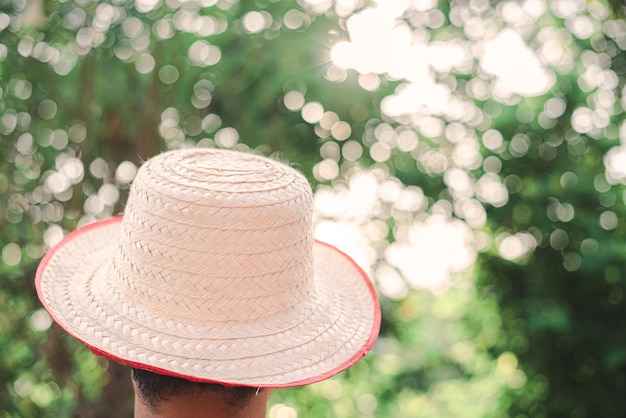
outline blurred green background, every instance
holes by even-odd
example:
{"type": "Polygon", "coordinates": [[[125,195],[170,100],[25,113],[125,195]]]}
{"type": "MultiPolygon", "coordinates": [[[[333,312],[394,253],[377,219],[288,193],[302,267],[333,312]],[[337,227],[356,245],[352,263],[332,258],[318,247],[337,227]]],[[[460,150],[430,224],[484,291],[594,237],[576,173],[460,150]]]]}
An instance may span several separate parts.
{"type": "Polygon", "coordinates": [[[33,282],[36,265],[46,250],[75,227],[122,212],[128,188],[141,162],[162,150],[193,146],[232,148],[264,154],[289,162],[306,174],[316,190],[316,235],[349,253],[369,272],[382,300],[383,320],[380,338],[370,355],[348,371],[320,384],[274,392],[270,418],[322,417],[626,417],[626,224],[625,220],[626,146],[625,106],[626,40],[625,6],[621,0],[525,0],[521,1],[353,0],[106,0],[0,0],[0,417],[127,417],[132,403],[127,369],[92,355],[53,324],[37,300],[33,282]]]}

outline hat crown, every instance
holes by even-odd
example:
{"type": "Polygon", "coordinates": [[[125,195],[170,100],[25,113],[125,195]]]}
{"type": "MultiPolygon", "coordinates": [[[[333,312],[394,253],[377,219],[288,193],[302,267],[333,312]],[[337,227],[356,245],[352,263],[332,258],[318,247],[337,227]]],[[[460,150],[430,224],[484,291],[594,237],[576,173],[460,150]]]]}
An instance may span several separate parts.
{"type": "Polygon", "coordinates": [[[129,300],[143,299],[145,307],[183,318],[205,318],[216,321],[237,320],[251,321],[288,311],[302,301],[312,291],[313,275],[311,218],[312,214],[312,194],[310,186],[304,176],[287,165],[261,156],[217,149],[190,149],[167,152],[149,160],[140,168],[131,188],[122,224],[120,242],[114,264],[120,292],[126,292],[129,300]]]}

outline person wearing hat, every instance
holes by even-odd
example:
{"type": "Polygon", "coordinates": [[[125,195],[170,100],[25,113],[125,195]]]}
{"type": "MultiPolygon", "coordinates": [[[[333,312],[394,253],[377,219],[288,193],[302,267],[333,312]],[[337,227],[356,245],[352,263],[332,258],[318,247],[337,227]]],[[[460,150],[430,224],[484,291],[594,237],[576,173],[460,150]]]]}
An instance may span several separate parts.
{"type": "Polygon", "coordinates": [[[328,244],[312,239],[312,190],[303,175],[287,165],[265,157],[228,150],[208,149],[186,149],[163,153],[144,162],[133,182],[124,215],[96,222],[70,233],[44,256],[36,275],[37,293],[44,307],[62,328],[97,354],[131,367],[135,390],[135,417],[264,417],[272,388],[299,386],[324,380],[352,366],[370,350],[379,332],[381,313],[372,282],[350,257],[328,244]]]}

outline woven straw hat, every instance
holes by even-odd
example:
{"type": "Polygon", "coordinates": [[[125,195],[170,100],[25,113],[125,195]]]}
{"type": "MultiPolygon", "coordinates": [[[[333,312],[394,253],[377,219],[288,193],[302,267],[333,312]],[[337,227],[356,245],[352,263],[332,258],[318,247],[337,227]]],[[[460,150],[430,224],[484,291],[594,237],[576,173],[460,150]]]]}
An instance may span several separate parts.
{"type": "Polygon", "coordinates": [[[304,176],[285,164],[255,155],[217,149],[188,149],[164,153],[147,161],[140,169],[132,186],[124,215],[100,221],[74,231],[46,254],[37,271],[36,284],[40,300],[56,322],[97,354],[131,366],[191,380],[257,387],[282,387],[308,384],[330,377],[357,362],[373,346],[380,324],[380,310],[373,287],[364,272],[346,255],[330,245],[313,240],[311,227],[312,191],[304,176]]]}

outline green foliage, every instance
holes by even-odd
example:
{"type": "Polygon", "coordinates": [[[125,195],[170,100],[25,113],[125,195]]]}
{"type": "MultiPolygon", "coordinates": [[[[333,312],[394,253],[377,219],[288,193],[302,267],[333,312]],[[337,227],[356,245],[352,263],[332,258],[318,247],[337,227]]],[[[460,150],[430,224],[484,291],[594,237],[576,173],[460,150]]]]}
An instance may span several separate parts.
{"type": "Polygon", "coordinates": [[[624,7],[619,1],[494,3],[458,1],[414,4],[381,1],[380,22],[365,29],[385,40],[370,39],[362,58],[380,58],[339,67],[330,58],[340,40],[358,42],[355,19],[373,6],[367,2],[237,0],[159,1],[22,0],[0,3],[0,304],[0,409],[5,417],[73,416],[130,416],[130,388],[125,369],[96,357],[54,325],[38,303],[32,281],[38,260],[69,230],[123,211],[126,193],[139,163],[160,151],[189,146],[215,146],[261,153],[288,161],[310,177],[320,202],[317,223],[329,226],[372,274],[384,311],[381,336],[371,354],[353,368],[329,380],[306,387],[275,391],[269,416],[330,417],[560,417],[623,416],[626,375],[624,276],[626,270],[624,77],[626,73],[624,7]],[[485,65],[486,47],[508,28],[516,32],[549,76],[537,91],[527,90],[542,74],[522,84],[523,70],[510,79],[485,65]],[[475,263],[442,265],[445,279],[435,282],[436,272],[418,269],[434,257],[441,265],[458,256],[454,242],[419,242],[420,232],[433,225],[459,226],[470,242],[465,251],[475,263]],[[400,112],[389,103],[417,84],[400,112]],[[455,53],[439,60],[431,47],[450,47],[455,53]],[[393,27],[411,35],[387,41],[393,27]],[[423,49],[396,49],[403,39],[423,49]],[[431,247],[449,255],[422,256],[431,247]],[[379,31],[393,14],[388,32],[379,31]],[[436,101],[443,90],[445,106],[436,101]]]}

